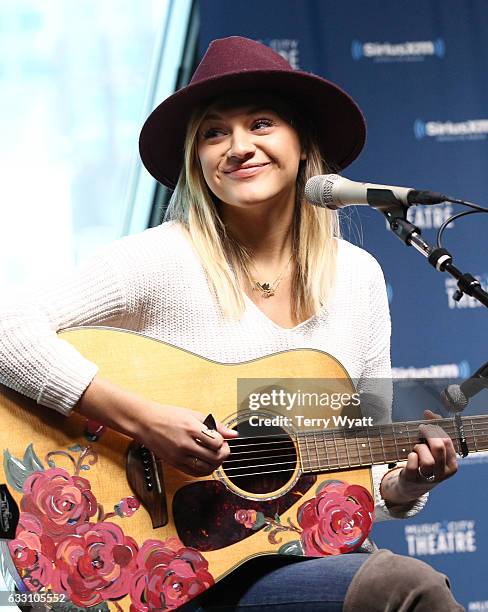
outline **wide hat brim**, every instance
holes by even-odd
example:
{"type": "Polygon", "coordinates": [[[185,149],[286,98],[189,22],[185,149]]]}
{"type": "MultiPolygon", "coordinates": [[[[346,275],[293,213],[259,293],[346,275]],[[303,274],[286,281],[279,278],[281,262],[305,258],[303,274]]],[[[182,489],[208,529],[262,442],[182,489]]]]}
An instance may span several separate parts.
{"type": "Polygon", "coordinates": [[[140,155],[145,167],[154,178],[171,189],[175,188],[184,158],[184,144],[188,122],[194,110],[203,104],[223,95],[240,91],[260,91],[278,94],[291,104],[297,103],[301,112],[305,113],[310,120],[323,157],[336,170],[342,170],[354,161],[364,146],[366,135],[366,125],[361,111],[352,98],[335,84],[315,75],[301,71],[265,70],[251,71],[223,74],[188,85],[170,96],[154,109],[145,122],[141,131],[139,142],[140,155]]]}

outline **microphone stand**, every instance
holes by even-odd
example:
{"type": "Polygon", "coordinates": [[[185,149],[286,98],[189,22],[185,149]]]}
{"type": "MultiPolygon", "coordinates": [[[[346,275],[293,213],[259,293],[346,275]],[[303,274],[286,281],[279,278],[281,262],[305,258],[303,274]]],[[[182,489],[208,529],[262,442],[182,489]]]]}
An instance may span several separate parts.
{"type": "MultiPolygon", "coordinates": [[[[409,206],[404,204],[397,199],[391,191],[369,189],[367,194],[370,205],[382,212],[388,221],[391,231],[403,242],[408,246],[412,246],[427,259],[430,264],[437,270],[441,272],[446,272],[456,279],[458,288],[453,297],[458,302],[465,293],[475,298],[483,305],[488,308],[488,293],[482,289],[479,281],[469,273],[463,273],[452,264],[453,257],[446,248],[435,248],[431,246],[421,238],[421,229],[408,221],[406,217],[409,206]]],[[[460,414],[468,403],[452,402],[446,389],[444,393],[446,408],[455,415],[453,419],[459,443],[461,454],[464,458],[469,452],[466,436],[460,414]]],[[[487,364],[478,371],[479,373],[487,364]]]]}
{"type": "Polygon", "coordinates": [[[385,190],[379,190],[378,198],[375,198],[374,190],[368,190],[368,197],[371,193],[372,199],[370,205],[382,212],[387,219],[391,230],[398,238],[408,246],[412,246],[425,257],[434,268],[440,272],[446,272],[456,279],[458,289],[452,298],[458,302],[464,294],[470,295],[488,309],[488,293],[482,289],[479,281],[471,273],[461,271],[452,264],[453,258],[448,249],[432,247],[421,238],[421,230],[407,220],[406,216],[409,206],[399,202],[393,193],[385,194],[385,190]]]}

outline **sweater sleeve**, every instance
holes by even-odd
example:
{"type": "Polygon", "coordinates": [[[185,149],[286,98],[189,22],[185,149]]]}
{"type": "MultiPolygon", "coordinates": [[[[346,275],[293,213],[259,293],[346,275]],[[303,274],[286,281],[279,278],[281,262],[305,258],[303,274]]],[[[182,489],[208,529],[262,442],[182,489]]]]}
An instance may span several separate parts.
{"type": "Polygon", "coordinates": [[[98,370],[96,365],[86,359],[67,342],[57,337],[56,333],[60,330],[76,326],[100,324],[114,320],[126,310],[126,298],[123,287],[109,259],[101,254],[76,272],[49,287],[33,291],[21,300],[8,302],[4,299],[0,305],[0,382],[48,407],[67,415],[71,411],[98,370]]]}
{"type": "MultiPolygon", "coordinates": [[[[372,416],[374,425],[391,423],[391,408],[393,399],[390,351],[391,325],[388,301],[385,282],[382,270],[374,258],[371,262],[373,266],[369,291],[369,319],[371,323],[369,331],[369,346],[363,375],[359,386],[363,397],[367,398],[367,416],[372,416]]],[[[404,506],[387,507],[380,493],[380,486],[382,478],[389,470],[388,465],[373,465],[372,470],[373,489],[375,502],[375,522],[399,518],[408,518],[417,514],[426,505],[428,498],[428,493],[424,494],[411,504],[404,506]]]]}

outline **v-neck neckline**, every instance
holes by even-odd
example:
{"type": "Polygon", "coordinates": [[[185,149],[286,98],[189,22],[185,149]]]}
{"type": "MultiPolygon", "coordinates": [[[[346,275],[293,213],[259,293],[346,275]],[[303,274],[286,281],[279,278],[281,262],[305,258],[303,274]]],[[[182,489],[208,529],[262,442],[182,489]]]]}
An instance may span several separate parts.
{"type": "Polygon", "coordinates": [[[292,332],[297,330],[314,320],[318,315],[320,313],[317,313],[293,327],[289,328],[281,326],[274,321],[263,312],[245,292],[243,292],[245,302],[259,314],[263,319],[274,327],[281,331],[286,332],[292,332]]]}
{"type": "MultiPolygon", "coordinates": [[[[285,327],[279,325],[264,313],[251,299],[243,290],[244,301],[247,303],[246,312],[250,307],[255,310],[262,319],[269,325],[282,332],[295,332],[315,319],[324,311],[324,307],[317,313],[293,327],[289,328],[285,327]]],[[[196,260],[201,270],[206,281],[207,288],[210,294],[212,293],[208,281],[203,265],[195,250],[190,238],[180,229],[179,230],[186,243],[191,249],[196,260]]]]}

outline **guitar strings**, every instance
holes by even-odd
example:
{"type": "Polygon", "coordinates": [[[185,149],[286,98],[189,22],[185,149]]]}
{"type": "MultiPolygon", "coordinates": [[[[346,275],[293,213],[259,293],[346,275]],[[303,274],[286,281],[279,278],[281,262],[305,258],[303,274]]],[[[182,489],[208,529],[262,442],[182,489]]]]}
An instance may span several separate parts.
{"type": "MultiPolygon", "coordinates": [[[[236,450],[239,449],[248,449],[257,446],[274,445],[278,445],[287,440],[291,440],[294,436],[299,442],[300,439],[324,442],[328,439],[333,442],[341,439],[346,441],[350,447],[366,442],[370,445],[387,449],[396,448],[402,445],[409,445],[413,442],[410,434],[414,435],[418,438],[414,442],[421,442],[418,429],[416,428],[405,432],[397,432],[395,436],[390,436],[372,437],[368,435],[364,436],[357,435],[353,439],[340,430],[336,430],[325,432],[302,432],[288,436],[280,436],[280,440],[274,441],[265,441],[258,436],[253,438],[249,437],[247,439],[252,441],[245,444],[234,444],[232,440],[228,440],[231,449],[236,449],[233,455],[248,453],[252,453],[253,450],[236,450]]],[[[472,428],[465,432],[465,438],[468,440],[472,439],[475,443],[481,440],[482,437],[488,437],[488,429],[478,427],[472,428]]],[[[443,428],[449,436],[457,440],[457,431],[454,429],[443,428]]],[[[275,450],[280,450],[280,446],[275,450]]]]}
{"type": "MultiPolygon", "coordinates": [[[[370,465],[375,462],[373,456],[378,451],[384,462],[406,459],[409,449],[402,450],[406,455],[400,458],[399,445],[410,447],[412,442],[409,434],[415,434],[420,442],[418,428],[419,423],[434,424],[441,424],[441,419],[434,423],[429,421],[397,423],[374,427],[378,430],[386,429],[391,432],[389,437],[382,438],[379,443],[373,438],[356,438],[352,440],[347,437],[345,430],[301,432],[290,436],[281,434],[265,436],[265,438],[280,438],[267,443],[259,436],[238,438],[235,442],[247,439],[253,442],[245,444],[230,444],[231,447],[249,448],[269,444],[277,444],[286,439],[289,443],[284,447],[275,447],[271,450],[291,450],[294,445],[292,437],[296,438],[302,457],[294,453],[290,454],[296,458],[292,461],[267,464],[242,465],[243,461],[255,460],[260,461],[276,458],[282,459],[291,456],[282,453],[277,455],[255,456],[256,453],[267,452],[268,449],[257,449],[233,452],[230,458],[224,462],[223,466],[233,463],[242,463],[237,467],[228,467],[225,471],[230,471],[282,465],[293,465],[293,468],[253,472],[245,472],[241,474],[232,474],[233,478],[258,475],[294,472],[297,464],[301,463],[303,471],[333,470],[370,465]],[[321,442],[329,441],[333,443],[334,447],[318,449],[316,435],[322,437],[321,442]],[[372,463],[362,460],[363,453],[370,455],[372,463]],[[238,458],[243,454],[254,453],[254,457],[238,458]],[[310,455],[309,440],[316,446],[310,455]],[[351,463],[351,456],[354,460],[356,455],[359,463],[351,463]],[[396,457],[389,454],[392,450],[396,451],[396,457]],[[305,442],[305,449],[300,446],[300,441],[305,442]],[[395,427],[401,427],[403,431],[395,431],[395,427]],[[328,452],[333,456],[333,465],[328,452]],[[321,463],[325,459],[325,466],[321,463]],[[347,463],[342,463],[343,458],[347,463]],[[308,469],[304,463],[308,463],[308,469]]],[[[468,445],[473,443],[477,451],[477,442],[484,443],[480,437],[488,437],[488,431],[477,424],[473,424],[473,420],[482,421],[486,418],[478,414],[478,418],[471,416],[471,423],[463,422],[469,429],[465,434],[468,445]]],[[[452,418],[446,421],[442,419],[445,431],[453,429],[452,434],[457,434],[452,418]]],[[[359,431],[369,431],[364,428],[355,428],[359,431]]]]}
{"type": "MultiPolygon", "coordinates": [[[[332,434],[320,434],[319,438],[314,434],[301,434],[297,436],[297,440],[320,442],[344,440],[349,447],[353,448],[359,444],[366,444],[371,445],[377,448],[393,449],[412,444],[412,439],[410,435],[404,435],[393,438],[373,438],[366,436],[358,436],[353,440],[345,436],[339,437],[339,432],[332,434]]],[[[266,442],[255,439],[257,441],[243,445],[235,445],[230,444],[231,449],[244,448],[248,449],[257,446],[274,445],[271,450],[280,450],[284,447],[276,446],[282,442],[266,442]]],[[[488,430],[478,428],[471,431],[465,432],[465,439],[472,441],[476,445],[477,442],[481,442],[483,437],[488,437],[488,430]]],[[[252,453],[254,450],[234,450],[234,455],[252,453]]],[[[418,435],[418,430],[410,432],[416,436],[415,443],[423,441],[418,435]]],[[[457,437],[454,431],[452,432],[453,441],[458,442],[457,437]]]]}

